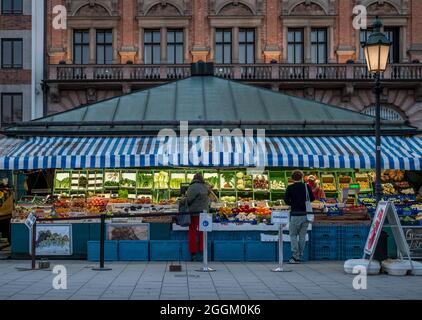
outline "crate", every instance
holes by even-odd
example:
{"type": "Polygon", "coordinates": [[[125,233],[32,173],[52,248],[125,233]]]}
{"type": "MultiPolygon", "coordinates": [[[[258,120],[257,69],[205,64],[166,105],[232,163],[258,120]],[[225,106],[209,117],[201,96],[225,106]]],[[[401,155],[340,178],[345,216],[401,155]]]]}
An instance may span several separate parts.
{"type": "Polygon", "coordinates": [[[342,247],[341,258],[342,260],[357,259],[361,259],[363,256],[365,244],[361,244],[358,243],[354,244],[347,244],[342,247]]]}
{"type": "MultiPolygon", "coordinates": [[[[283,247],[283,261],[285,262],[289,261],[292,257],[291,244],[290,242],[284,242],[283,247]]],[[[310,245],[309,240],[306,244],[304,252],[304,256],[302,258],[303,261],[309,261],[311,257],[310,254],[310,245]]],[[[276,259],[278,262],[278,255],[279,257],[278,250],[278,242],[276,245],[276,259]]]]}
{"type": "MultiPolygon", "coordinates": [[[[118,241],[105,241],[104,256],[104,260],[107,261],[117,261],[118,259],[118,241]]],[[[88,241],[87,244],[87,260],[90,261],[99,261],[100,259],[100,242],[98,241],[88,241]]]]}
{"type": "Polygon", "coordinates": [[[170,240],[187,240],[188,238],[188,232],[186,231],[171,231],[170,240]]]}
{"type": "Polygon", "coordinates": [[[149,261],[149,241],[119,241],[119,261],[149,261]]]}
{"type": "Polygon", "coordinates": [[[311,238],[313,243],[320,241],[338,241],[341,237],[342,233],[341,232],[341,228],[337,226],[314,226],[311,234],[311,238]]]}
{"type": "Polygon", "coordinates": [[[182,250],[181,241],[175,240],[150,240],[150,261],[177,261],[182,260],[182,250]]]}
{"type": "Polygon", "coordinates": [[[340,248],[336,245],[338,244],[328,242],[327,243],[323,243],[315,244],[312,245],[312,259],[317,261],[322,260],[338,260],[340,255],[338,249],[340,248]]]}
{"type": "Polygon", "coordinates": [[[368,236],[370,228],[369,226],[344,226],[342,227],[341,228],[342,238],[345,239],[350,239],[359,240],[364,239],[366,240],[368,236]]]}
{"type": "Polygon", "coordinates": [[[276,242],[248,241],[245,241],[245,261],[276,261],[276,242]]]}
{"type": "Polygon", "coordinates": [[[244,261],[245,257],[244,250],[245,252],[245,245],[244,241],[228,240],[230,241],[222,240],[215,240],[213,244],[214,249],[213,251],[214,261],[244,261]]]}

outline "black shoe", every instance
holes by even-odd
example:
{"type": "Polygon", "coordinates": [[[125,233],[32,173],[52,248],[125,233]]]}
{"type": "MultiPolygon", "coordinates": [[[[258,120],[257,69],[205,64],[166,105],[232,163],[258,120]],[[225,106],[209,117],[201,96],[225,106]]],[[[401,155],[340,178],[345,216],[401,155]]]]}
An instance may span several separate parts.
{"type": "Polygon", "coordinates": [[[191,254],[191,260],[192,262],[197,261],[197,259],[196,254],[191,254]]]}
{"type": "Polygon", "coordinates": [[[300,264],[300,260],[296,259],[292,257],[289,261],[289,264],[300,264]]]}

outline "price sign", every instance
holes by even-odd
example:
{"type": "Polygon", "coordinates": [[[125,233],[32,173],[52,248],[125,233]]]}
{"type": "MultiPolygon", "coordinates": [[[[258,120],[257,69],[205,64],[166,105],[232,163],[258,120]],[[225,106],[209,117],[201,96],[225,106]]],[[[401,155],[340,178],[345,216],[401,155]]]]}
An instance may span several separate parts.
{"type": "Polygon", "coordinates": [[[31,230],[36,221],[36,217],[32,214],[34,213],[30,213],[25,221],[25,225],[31,230]]]}
{"type": "Polygon", "coordinates": [[[271,221],[273,224],[277,224],[286,225],[289,223],[289,211],[273,211],[271,217],[271,221]]]}
{"type": "Polygon", "coordinates": [[[199,231],[206,232],[211,232],[212,230],[213,223],[212,222],[212,215],[207,213],[201,213],[200,216],[199,231]]]}

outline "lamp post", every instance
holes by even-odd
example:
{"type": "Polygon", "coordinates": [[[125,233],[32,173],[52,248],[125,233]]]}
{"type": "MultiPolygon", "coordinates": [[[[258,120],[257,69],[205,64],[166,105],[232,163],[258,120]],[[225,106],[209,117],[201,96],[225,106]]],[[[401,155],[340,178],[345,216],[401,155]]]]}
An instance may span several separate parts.
{"type": "Polygon", "coordinates": [[[381,75],[386,69],[389,56],[390,48],[391,43],[381,31],[382,23],[377,17],[373,25],[373,32],[369,37],[364,47],[364,51],[369,72],[375,75],[375,90],[374,90],[376,97],[376,122],[375,126],[376,148],[376,171],[375,190],[377,203],[381,200],[382,195],[381,174],[381,112],[380,97],[382,92],[381,79],[381,75]]]}

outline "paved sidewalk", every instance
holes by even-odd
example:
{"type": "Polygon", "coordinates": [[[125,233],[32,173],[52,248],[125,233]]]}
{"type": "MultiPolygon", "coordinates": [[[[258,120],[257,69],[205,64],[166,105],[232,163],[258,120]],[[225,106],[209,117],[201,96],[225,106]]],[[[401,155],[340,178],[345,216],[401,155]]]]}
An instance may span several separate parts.
{"type": "Polygon", "coordinates": [[[163,262],[127,263],[118,262],[105,264],[113,270],[105,272],[92,271],[91,268],[99,265],[83,261],[60,261],[51,262],[52,267],[58,264],[66,266],[68,274],[68,290],[54,290],[52,286],[53,277],[57,276],[50,271],[41,270],[35,271],[18,271],[15,267],[29,267],[30,261],[0,261],[0,300],[48,300],[95,300],[104,299],[143,300],[147,299],[180,300],[214,300],[225,299],[234,300],[263,299],[267,300],[280,299],[293,300],[330,299],[415,299],[422,300],[422,277],[407,276],[403,277],[394,277],[386,275],[372,276],[368,277],[368,289],[357,291],[352,286],[353,276],[343,273],[343,262],[311,262],[301,265],[285,265],[294,272],[284,273],[274,273],[270,271],[274,264],[268,263],[210,263],[218,272],[210,273],[201,273],[194,271],[201,267],[201,263],[183,263],[183,273],[168,272],[168,263],[163,262]]]}

